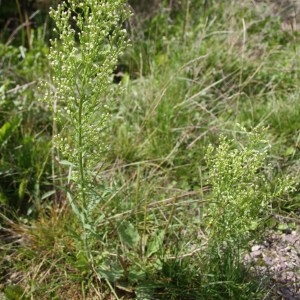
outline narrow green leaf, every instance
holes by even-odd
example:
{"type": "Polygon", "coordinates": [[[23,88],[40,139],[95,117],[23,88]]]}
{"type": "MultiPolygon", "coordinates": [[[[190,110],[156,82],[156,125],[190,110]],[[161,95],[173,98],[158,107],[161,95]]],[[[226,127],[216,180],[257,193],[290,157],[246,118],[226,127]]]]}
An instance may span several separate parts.
{"type": "Polygon", "coordinates": [[[2,125],[2,126],[0,129],[0,144],[3,145],[11,136],[16,129],[20,124],[21,122],[21,118],[17,117],[16,117],[11,120],[2,125]]]}
{"type": "Polygon", "coordinates": [[[26,190],[28,182],[28,179],[27,178],[23,178],[20,183],[18,191],[18,196],[21,201],[24,197],[26,190]]]}
{"type": "Polygon", "coordinates": [[[0,193],[0,204],[7,204],[8,202],[8,200],[6,196],[4,196],[6,195],[1,192],[0,193]]]}
{"type": "Polygon", "coordinates": [[[284,154],[284,156],[293,156],[296,152],[296,151],[295,147],[290,146],[290,147],[287,148],[284,154]]]}
{"type": "Polygon", "coordinates": [[[41,198],[41,200],[43,200],[49,197],[54,194],[55,194],[56,191],[54,190],[50,190],[52,191],[49,191],[43,194],[41,198]]]}
{"type": "Polygon", "coordinates": [[[62,165],[70,166],[72,167],[75,165],[70,162],[66,160],[61,160],[59,163],[62,165]]]}

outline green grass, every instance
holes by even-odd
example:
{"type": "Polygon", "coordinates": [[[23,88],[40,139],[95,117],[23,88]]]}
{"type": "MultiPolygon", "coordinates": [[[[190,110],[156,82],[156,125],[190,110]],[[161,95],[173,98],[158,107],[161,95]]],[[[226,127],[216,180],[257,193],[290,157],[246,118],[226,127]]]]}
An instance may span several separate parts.
{"type": "Polygon", "coordinates": [[[300,209],[300,201],[296,191],[279,193],[279,178],[299,178],[299,69],[297,58],[300,44],[298,32],[282,32],[279,19],[259,14],[250,3],[243,5],[234,0],[226,7],[214,1],[210,4],[191,0],[189,12],[183,1],[183,5],[172,11],[160,10],[144,24],[131,29],[135,38],[132,46],[120,60],[129,78],[120,83],[125,92],[117,95],[110,107],[111,117],[102,142],[108,146],[97,166],[95,178],[99,202],[90,215],[89,257],[81,240],[85,230],[69,206],[65,193],[68,189],[68,169],[57,163],[58,157],[51,152],[52,122],[48,107],[40,101],[43,91],[36,88],[39,77],[49,82],[49,77],[45,55],[49,51],[40,36],[23,58],[18,47],[0,45],[2,72],[0,76],[1,101],[0,106],[1,219],[3,240],[0,245],[1,273],[0,292],[9,299],[119,299],[264,299],[267,283],[266,278],[254,278],[240,260],[251,239],[260,239],[271,212],[295,217],[300,209]],[[245,221],[242,209],[239,213],[234,207],[241,207],[240,201],[252,203],[253,191],[245,195],[240,190],[253,183],[259,188],[258,201],[267,200],[267,208],[263,214],[260,210],[245,221]],[[238,123],[252,133],[254,127],[265,128],[257,143],[249,144],[249,134],[243,133],[238,123]],[[243,172],[243,163],[236,163],[245,152],[253,172],[249,175],[243,172]],[[262,160],[255,165],[256,153],[261,153],[263,141],[270,145],[262,160]],[[224,219],[215,217],[224,209],[223,205],[233,206],[233,215],[224,215],[224,219]],[[212,172],[218,161],[224,170],[222,180],[216,182],[217,174],[212,172]],[[227,138],[229,148],[217,158],[222,136],[227,138]],[[241,229],[247,238],[232,245],[241,229]],[[231,230],[224,226],[226,220],[230,220],[231,230]],[[214,150],[207,161],[209,146],[214,150]],[[234,191],[240,191],[239,197],[234,198],[234,191]],[[233,174],[240,174],[236,182],[233,174]],[[263,185],[258,179],[266,180],[263,185]],[[225,191],[226,197],[220,196],[225,191]]]}
{"type": "Polygon", "coordinates": [[[0,147],[1,151],[0,160],[0,165],[1,187],[0,185],[1,204],[6,205],[21,214],[27,215],[34,214],[40,209],[42,193],[47,189],[47,185],[51,186],[51,181],[49,177],[51,173],[51,160],[50,156],[51,146],[51,118],[45,107],[40,104],[38,100],[41,95],[37,89],[39,76],[44,73],[46,62],[45,60],[48,49],[41,39],[41,35],[37,35],[33,40],[35,48],[31,50],[27,50],[21,46],[17,48],[10,46],[0,45],[1,68],[0,81],[1,88],[0,99],[0,118],[1,122],[0,147]]]}

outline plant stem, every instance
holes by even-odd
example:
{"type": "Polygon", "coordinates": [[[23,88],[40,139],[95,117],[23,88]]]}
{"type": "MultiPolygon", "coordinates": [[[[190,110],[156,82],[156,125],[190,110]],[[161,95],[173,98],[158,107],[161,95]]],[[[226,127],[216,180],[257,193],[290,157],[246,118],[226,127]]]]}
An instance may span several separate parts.
{"type": "MultiPolygon", "coordinates": [[[[21,25],[22,24],[24,23],[23,16],[22,14],[20,5],[19,0],[16,0],[16,4],[20,20],[21,25]]],[[[24,48],[25,44],[25,32],[23,27],[21,31],[22,41],[22,45],[24,48]]]]}
{"type": "Polygon", "coordinates": [[[186,42],[186,35],[189,19],[189,14],[190,0],[185,0],[185,14],[183,28],[182,36],[182,40],[185,45],[186,42]]]}
{"type": "Polygon", "coordinates": [[[80,193],[82,204],[81,202],[83,209],[86,205],[86,200],[84,187],[85,181],[84,171],[83,164],[83,153],[82,149],[83,145],[82,138],[82,117],[83,103],[83,99],[81,96],[79,101],[78,118],[78,126],[79,124],[78,133],[78,152],[79,150],[78,157],[79,168],[80,178],[80,193]]]}

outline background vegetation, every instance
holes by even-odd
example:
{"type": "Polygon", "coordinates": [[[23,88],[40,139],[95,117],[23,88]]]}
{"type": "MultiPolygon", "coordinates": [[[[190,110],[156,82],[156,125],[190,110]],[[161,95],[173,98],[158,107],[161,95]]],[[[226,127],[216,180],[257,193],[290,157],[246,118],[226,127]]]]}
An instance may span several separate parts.
{"type": "MultiPolygon", "coordinates": [[[[59,163],[60,156],[52,146],[56,129],[49,105],[41,101],[46,96],[40,82],[52,85],[48,56],[50,36],[55,25],[48,17],[49,2],[43,1],[15,1],[16,9],[12,10],[5,0],[1,2],[0,85],[0,219],[1,296],[10,299],[263,299],[269,292],[268,279],[255,277],[243,263],[242,257],[248,250],[253,240],[259,240],[266,229],[281,228],[276,216],[297,218],[300,208],[298,191],[300,127],[299,76],[299,34],[294,23],[276,11],[266,9],[260,1],[210,1],[201,0],[157,1],[130,1],[134,15],[124,24],[132,44],[120,58],[115,71],[110,75],[112,87],[124,91],[115,94],[109,106],[110,118],[102,140],[107,147],[102,151],[96,168],[95,183],[99,191],[99,197],[85,228],[71,208],[66,195],[72,188],[68,179],[70,165],[59,163]],[[87,228],[93,232],[89,240],[89,257],[83,244],[82,235],[87,228]]],[[[67,122],[63,130],[72,130],[67,122]]],[[[291,227],[296,228],[297,224],[287,223],[291,227]]]]}

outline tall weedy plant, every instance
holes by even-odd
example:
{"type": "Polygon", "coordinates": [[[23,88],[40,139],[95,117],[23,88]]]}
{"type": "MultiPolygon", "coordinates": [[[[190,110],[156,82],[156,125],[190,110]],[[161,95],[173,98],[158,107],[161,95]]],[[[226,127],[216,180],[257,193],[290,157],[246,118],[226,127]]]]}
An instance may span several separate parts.
{"type": "Polygon", "coordinates": [[[49,58],[52,69],[52,79],[54,90],[47,97],[50,101],[54,111],[54,117],[57,124],[58,132],[54,139],[55,145],[61,154],[62,162],[69,166],[69,184],[71,188],[68,194],[68,198],[75,213],[81,222],[83,231],[82,239],[87,251],[88,247],[87,239],[92,228],[92,212],[101,198],[97,192],[97,186],[95,182],[95,169],[101,159],[106,146],[102,142],[105,129],[109,120],[108,108],[116,90],[112,85],[112,73],[118,63],[118,57],[122,54],[128,43],[126,31],[122,29],[122,25],[129,15],[125,0],[69,0],[58,5],[56,9],[50,8],[50,15],[56,23],[55,33],[56,37],[51,42],[49,58]]]}

